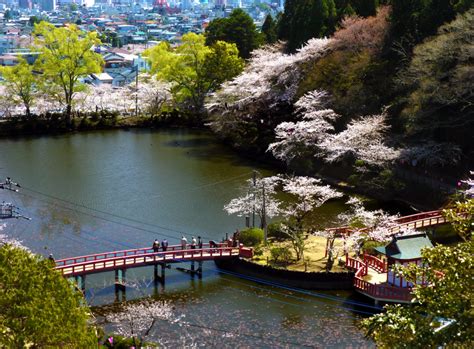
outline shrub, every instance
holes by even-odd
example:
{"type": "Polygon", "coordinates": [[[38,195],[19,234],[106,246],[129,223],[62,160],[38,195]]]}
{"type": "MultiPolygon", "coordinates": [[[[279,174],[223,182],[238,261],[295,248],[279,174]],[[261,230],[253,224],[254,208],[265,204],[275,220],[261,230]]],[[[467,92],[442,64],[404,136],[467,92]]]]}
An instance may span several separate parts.
{"type": "Polygon", "coordinates": [[[278,222],[274,222],[268,225],[267,229],[268,237],[270,237],[274,238],[278,240],[283,240],[288,238],[288,237],[283,231],[281,228],[281,226],[282,222],[280,221],[278,222]]]}
{"type": "Polygon", "coordinates": [[[368,240],[363,243],[361,250],[362,253],[374,254],[375,252],[375,248],[381,246],[383,246],[387,243],[376,241],[368,240]]]}
{"type": "Polygon", "coordinates": [[[291,251],[287,248],[285,247],[273,247],[275,248],[271,248],[270,252],[272,261],[277,264],[283,264],[285,265],[289,263],[292,257],[291,251]]]}
{"type": "Polygon", "coordinates": [[[264,232],[262,229],[256,228],[250,228],[243,230],[240,232],[239,239],[240,242],[247,246],[255,246],[263,242],[264,238],[264,232]]]}

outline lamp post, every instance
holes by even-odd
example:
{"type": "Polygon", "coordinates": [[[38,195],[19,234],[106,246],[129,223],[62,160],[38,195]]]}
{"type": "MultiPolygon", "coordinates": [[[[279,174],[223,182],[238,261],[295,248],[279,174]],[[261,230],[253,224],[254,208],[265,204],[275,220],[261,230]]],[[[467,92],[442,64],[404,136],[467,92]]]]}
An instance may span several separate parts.
{"type": "Polygon", "coordinates": [[[135,117],[138,118],[138,81],[139,67],[137,63],[136,70],[136,78],[135,85],[136,83],[135,99],[135,117]]]}

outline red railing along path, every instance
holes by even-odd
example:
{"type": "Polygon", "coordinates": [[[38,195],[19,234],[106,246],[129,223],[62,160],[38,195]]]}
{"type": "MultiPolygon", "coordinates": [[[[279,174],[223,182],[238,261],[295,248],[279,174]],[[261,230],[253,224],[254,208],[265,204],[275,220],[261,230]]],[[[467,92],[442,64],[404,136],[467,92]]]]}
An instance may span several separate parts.
{"type": "MultiPolygon", "coordinates": [[[[435,226],[447,223],[447,221],[442,214],[441,210],[434,211],[424,212],[407,216],[400,217],[395,220],[394,226],[390,228],[390,232],[393,234],[400,232],[404,228],[411,228],[416,229],[435,226]]],[[[349,235],[356,231],[356,229],[349,227],[338,227],[326,229],[328,232],[332,232],[340,236],[349,235]]],[[[358,231],[368,231],[373,228],[365,228],[358,231]]]]}
{"type": "Polygon", "coordinates": [[[361,293],[377,300],[388,301],[408,302],[412,299],[411,288],[405,288],[392,286],[385,284],[373,284],[363,279],[363,277],[367,275],[369,267],[381,273],[387,273],[387,268],[384,262],[376,257],[364,254],[364,261],[352,258],[346,255],[346,267],[349,269],[356,270],[354,278],[354,288],[361,293]]]}
{"type": "Polygon", "coordinates": [[[203,247],[195,249],[187,248],[183,250],[180,245],[169,246],[166,251],[155,252],[149,248],[143,248],[117,251],[74,257],[57,260],[55,269],[60,271],[65,276],[73,276],[84,275],[114,270],[131,268],[148,265],[154,265],[158,263],[172,263],[190,261],[200,261],[238,257],[243,257],[248,258],[253,256],[253,250],[240,245],[239,247],[233,247],[226,243],[221,243],[211,247],[209,244],[203,244],[203,247]]]}

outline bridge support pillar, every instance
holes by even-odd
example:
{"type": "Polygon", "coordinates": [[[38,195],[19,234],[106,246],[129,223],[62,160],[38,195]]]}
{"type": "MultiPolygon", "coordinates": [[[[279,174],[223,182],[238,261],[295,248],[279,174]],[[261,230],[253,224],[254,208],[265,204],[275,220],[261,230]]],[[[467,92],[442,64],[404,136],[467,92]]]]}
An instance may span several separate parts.
{"type": "Polygon", "coordinates": [[[85,275],[79,275],[75,276],[75,279],[78,289],[82,291],[82,293],[85,293],[85,275]]]}
{"type": "Polygon", "coordinates": [[[115,270],[115,302],[122,302],[126,301],[126,273],[125,269],[117,269],[119,270],[115,270]]]}
{"type": "Polygon", "coordinates": [[[170,266],[165,263],[159,263],[154,265],[154,278],[155,284],[161,283],[163,286],[165,283],[165,270],[166,268],[170,268],[170,266]],[[158,270],[159,266],[161,267],[161,272],[160,274],[158,270]]]}

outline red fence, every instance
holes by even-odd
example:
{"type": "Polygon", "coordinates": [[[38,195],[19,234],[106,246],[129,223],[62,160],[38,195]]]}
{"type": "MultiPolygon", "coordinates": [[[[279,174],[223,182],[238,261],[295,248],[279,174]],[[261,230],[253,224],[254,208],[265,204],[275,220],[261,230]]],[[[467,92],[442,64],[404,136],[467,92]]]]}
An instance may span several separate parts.
{"type": "MultiPolygon", "coordinates": [[[[429,227],[442,224],[447,223],[447,220],[443,217],[441,209],[434,211],[424,212],[412,215],[400,217],[395,220],[394,225],[390,230],[391,233],[394,234],[399,232],[405,227],[416,229],[425,227],[429,227]]],[[[334,228],[325,229],[329,232],[339,236],[349,235],[355,232],[356,229],[349,227],[338,227],[334,228]]],[[[357,231],[366,232],[373,228],[362,228],[357,231]]]]}
{"type": "Polygon", "coordinates": [[[375,299],[382,300],[397,301],[406,302],[410,301],[412,297],[410,288],[404,288],[386,285],[387,284],[373,284],[363,279],[363,277],[367,275],[369,267],[382,273],[386,273],[387,267],[383,261],[373,256],[368,255],[364,255],[364,261],[362,261],[346,256],[346,266],[347,268],[356,270],[353,283],[355,288],[360,292],[369,296],[375,299]],[[382,272],[378,270],[384,270],[382,272]]]}
{"type": "Polygon", "coordinates": [[[364,254],[364,261],[368,267],[370,267],[380,273],[386,273],[387,271],[387,264],[382,260],[374,256],[368,254],[364,254]]]}
{"type": "Polygon", "coordinates": [[[202,249],[188,249],[182,250],[180,245],[169,246],[166,251],[155,252],[149,248],[144,248],[120,251],[109,252],[63,259],[56,261],[56,269],[61,271],[64,276],[72,276],[89,274],[113,270],[130,268],[161,263],[170,263],[184,261],[197,261],[212,260],[218,258],[228,258],[240,256],[249,258],[252,257],[253,250],[242,246],[238,247],[229,247],[227,243],[222,243],[212,247],[208,244],[204,244],[202,249]]]}

